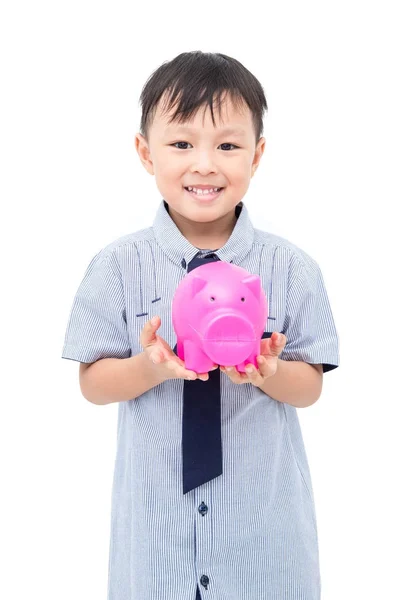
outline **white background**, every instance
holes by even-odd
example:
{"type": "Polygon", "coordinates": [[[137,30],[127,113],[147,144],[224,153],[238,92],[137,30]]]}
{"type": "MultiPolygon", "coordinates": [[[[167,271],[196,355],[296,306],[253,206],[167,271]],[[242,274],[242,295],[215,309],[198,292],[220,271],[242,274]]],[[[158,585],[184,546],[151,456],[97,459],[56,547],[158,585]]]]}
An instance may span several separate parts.
{"type": "Polygon", "coordinates": [[[323,600],[390,599],[400,598],[399,566],[399,338],[397,281],[399,277],[398,215],[399,191],[399,25],[392,2],[318,1],[264,3],[220,6],[216,2],[149,4],[134,8],[132,2],[57,1],[4,2],[0,17],[1,95],[1,248],[1,426],[0,597],[10,600],[35,597],[45,600],[98,600],[106,597],[112,481],[116,444],[117,405],[95,406],[80,396],[77,362],[60,359],[65,331],[75,292],[92,257],[113,239],[151,224],[161,198],[153,178],[143,169],[134,146],[134,134],[139,130],[141,89],[152,71],[181,52],[195,50],[225,53],[241,61],[263,84],[269,108],[265,121],[266,150],[245,199],[255,226],[280,234],[310,253],[322,270],[340,339],[341,367],[325,375],[322,396],[314,406],[299,410],[313,483],[319,532],[323,600]]]}

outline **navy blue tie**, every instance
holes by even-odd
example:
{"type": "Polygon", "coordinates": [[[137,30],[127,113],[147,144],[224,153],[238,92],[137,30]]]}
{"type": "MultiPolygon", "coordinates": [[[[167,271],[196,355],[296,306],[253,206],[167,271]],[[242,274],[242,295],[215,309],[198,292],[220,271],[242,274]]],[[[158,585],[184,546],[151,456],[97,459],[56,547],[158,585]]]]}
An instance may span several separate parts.
{"type": "MultiPolygon", "coordinates": [[[[192,381],[184,380],[182,438],[183,490],[184,494],[222,474],[221,406],[220,387],[220,368],[209,372],[209,377],[207,381],[196,380],[192,381]]],[[[188,272],[201,265],[219,259],[216,255],[211,253],[203,257],[196,256],[188,265],[188,272]]],[[[271,337],[272,332],[264,332],[262,338],[271,337]]],[[[177,351],[176,344],[173,351],[177,351]]]]}
{"type": "MultiPolygon", "coordinates": [[[[220,386],[220,368],[209,372],[209,378],[206,382],[198,379],[193,381],[185,380],[184,385],[182,435],[183,487],[184,494],[222,474],[221,409],[220,386]]],[[[188,265],[188,272],[201,265],[219,259],[215,254],[209,254],[203,257],[196,256],[188,265]]]]}

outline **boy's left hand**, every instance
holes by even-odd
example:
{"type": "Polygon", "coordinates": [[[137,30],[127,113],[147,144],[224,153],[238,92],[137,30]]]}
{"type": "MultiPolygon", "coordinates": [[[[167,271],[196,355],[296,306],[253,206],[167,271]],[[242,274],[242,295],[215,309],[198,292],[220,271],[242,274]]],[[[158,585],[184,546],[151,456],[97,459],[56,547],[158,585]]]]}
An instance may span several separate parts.
{"type": "Polygon", "coordinates": [[[273,332],[272,337],[261,339],[260,354],[257,358],[258,368],[251,364],[246,365],[246,373],[241,373],[237,371],[236,367],[226,367],[220,366],[220,370],[228,376],[233,383],[241,384],[244,383],[251,383],[259,388],[264,383],[266,379],[274,375],[276,372],[278,364],[278,358],[285,346],[287,340],[285,335],[277,332],[273,332]],[[249,367],[250,371],[247,370],[249,367]]]}

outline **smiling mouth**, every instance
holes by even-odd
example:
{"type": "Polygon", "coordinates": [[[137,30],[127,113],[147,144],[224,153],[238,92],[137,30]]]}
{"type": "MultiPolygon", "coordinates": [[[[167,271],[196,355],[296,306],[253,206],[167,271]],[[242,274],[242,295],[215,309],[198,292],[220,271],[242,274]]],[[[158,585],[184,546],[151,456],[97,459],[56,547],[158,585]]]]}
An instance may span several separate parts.
{"type": "Polygon", "coordinates": [[[214,190],[210,193],[206,193],[202,192],[200,193],[194,192],[190,190],[186,187],[184,187],[185,190],[194,197],[200,200],[210,200],[215,198],[225,189],[224,187],[220,188],[218,188],[216,192],[214,190]]]}

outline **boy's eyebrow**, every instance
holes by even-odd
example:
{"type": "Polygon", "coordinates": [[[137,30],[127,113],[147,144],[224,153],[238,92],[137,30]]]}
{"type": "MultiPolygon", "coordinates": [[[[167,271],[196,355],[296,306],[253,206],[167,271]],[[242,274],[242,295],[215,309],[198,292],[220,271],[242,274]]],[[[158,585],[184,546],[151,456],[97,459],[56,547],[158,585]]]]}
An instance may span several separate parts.
{"type": "MultiPolygon", "coordinates": [[[[238,135],[246,135],[246,131],[244,129],[240,128],[228,127],[228,128],[217,130],[217,134],[231,135],[229,134],[238,135]]],[[[192,128],[183,126],[175,127],[167,127],[165,131],[168,133],[189,133],[196,134],[196,130],[192,128]]]]}

